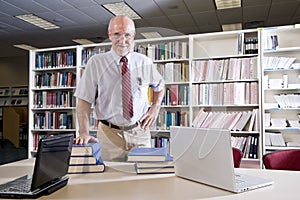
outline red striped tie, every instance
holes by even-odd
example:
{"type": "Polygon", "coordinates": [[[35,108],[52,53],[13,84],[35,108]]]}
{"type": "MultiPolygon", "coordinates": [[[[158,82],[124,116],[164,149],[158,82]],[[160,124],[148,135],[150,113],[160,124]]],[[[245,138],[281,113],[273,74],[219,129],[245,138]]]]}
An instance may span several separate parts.
{"type": "Polygon", "coordinates": [[[132,96],[131,87],[130,76],[130,72],[127,66],[127,59],[124,55],[121,59],[122,65],[122,95],[123,113],[123,117],[128,120],[133,116],[133,111],[132,96]]]}

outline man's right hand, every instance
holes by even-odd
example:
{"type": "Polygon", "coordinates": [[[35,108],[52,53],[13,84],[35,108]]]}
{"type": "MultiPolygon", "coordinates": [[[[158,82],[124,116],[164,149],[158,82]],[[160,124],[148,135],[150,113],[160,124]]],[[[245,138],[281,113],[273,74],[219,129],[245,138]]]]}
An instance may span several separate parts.
{"type": "Polygon", "coordinates": [[[74,139],[74,143],[77,144],[87,144],[89,142],[98,142],[100,141],[96,138],[92,136],[88,135],[80,135],[80,136],[74,139]]]}

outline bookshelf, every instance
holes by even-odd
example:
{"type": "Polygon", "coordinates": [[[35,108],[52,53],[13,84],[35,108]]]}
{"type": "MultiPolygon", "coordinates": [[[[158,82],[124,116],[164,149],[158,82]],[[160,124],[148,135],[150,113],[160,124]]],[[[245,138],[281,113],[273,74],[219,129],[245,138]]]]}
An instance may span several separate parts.
{"type": "Polygon", "coordinates": [[[300,33],[300,29],[295,26],[285,26],[283,27],[266,28],[262,30],[262,36],[264,43],[262,43],[262,82],[263,111],[262,115],[263,131],[263,151],[266,153],[277,150],[290,149],[300,149],[300,134],[299,116],[300,110],[299,106],[300,83],[300,41],[298,36],[300,33]]]}
{"type": "Polygon", "coordinates": [[[23,144],[25,136],[21,130],[22,128],[27,127],[28,120],[27,116],[28,96],[28,86],[24,85],[18,85],[14,86],[6,86],[0,87],[0,125],[1,123],[0,130],[0,140],[6,139],[10,140],[17,148],[21,145],[20,141],[21,139],[23,144]],[[20,138],[19,136],[21,131],[22,133],[20,138]]]}
{"type": "MultiPolygon", "coordinates": [[[[200,116],[200,110],[215,120],[204,122],[205,127],[224,127],[226,121],[231,129],[233,144],[238,145],[242,144],[256,146],[256,157],[247,157],[247,149],[241,163],[241,167],[262,167],[261,159],[263,154],[272,150],[292,148],[300,148],[295,146],[289,147],[276,147],[266,145],[266,131],[282,132],[285,142],[295,145],[295,143],[300,142],[299,127],[266,127],[266,113],[271,113],[271,117],[278,118],[288,117],[289,121],[299,121],[299,105],[292,107],[279,107],[273,96],[277,94],[299,94],[299,76],[300,72],[299,65],[293,65],[298,69],[268,69],[265,64],[267,58],[269,64],[274,57],[292,57],[294,63],[299,63],[300,57],[300,41],[296,39],[299,33],[300,29],[292,27],[277,27],[277,28],[197,34],[161,38],[136,40],[134,50],[144,54],[151,58],[166,81],[166,92],[157,121],[151,129],[153,140],[153,146],[168,145],[169,133],[169,126],[173,125],[190,126],[202,126],[200,122],[195,119],[200,116]],[[270,39],[273,34],[277,36],[279,46],[272,50],[272,44],[270,39]],[[278,79],[286,80],[287,76],[287,88],[277,88],[278,79]],[[272,80],[276,88],[267,88],[266,76],[272,80]],[[231,126],[230,120],[245,119],[239,121],[238,126],[231,126]]],[[[85,68],[86,63],[90,56],[108,51],[111,47],[110,43],[94,44],[52,48],[35,50],[30,52],[29,120],[29,151],[34,151],[34,136],[52,134],[63,132],[72,132],[76,134],[78,130],[76,118],[76,99],[71,95],[75,89],[85,68]],[[48,113],[66,113],[72,117],[72,126],[67,128],[38,128],[34,126],[36,118],[41,118],[48,113]],[[65,51],[72,52],[74,64],[66,66],[39,67],[40,55],[46,55],[65,51]],[[36,80],[57,73],[71,73],[74,77],[74,84],[70,86],[59,86],[37,85],[36,80]],[[72,104],[68,106],[54,106],[35,102],[39,95],[42,99],[53,93],[66,95],[72,104]]],[[[97,122],[94,118],[93,108],[91,108],[90,134],[96,135],[97,130],[97,122]]],[[[151,105],[151,97],[148,104],[151,105]]]]}
{"type": "Polygon", "coordinates": [[[51,134],[70,133],[76,133],[75,117],[76,111],[76,103],[73,94],[76,87],[76,79],[77,67],[76,58],[77,46],[71,46],[69,47],[65,47],[42,49],[30,51],[29,81],[30,85],[29,90],[29,125],[28,146],[29,156],[34,154],[37,148],[38,140],[42,137],[46,137],[51,134]]]}
{"type": "MultiPolygon", "coordinates": [[[[152,147],[164,147],[168,148],[169,144],[169,130],[171,125],[189,126],[190,116],[189,117],[190,109],[189,104],[190,100],[189,71],[190,62],[189,57],[189,36],[176,36],[172,37],[168,37],[152,39],[136,40],[136,44],[134,50],[140,53],[147,55],[157,67],[158,70],[165,80],[166,90],[158,117],[155,124],[151,127],[152,143],[152,147]]],[[[149,105],[151,105],[151,98],[149,101],[149,105]]]]}
{"type": "Polygon", "coordinates": [[[260,67],[259,46],[255,45],[249,46],[249,41],[259,41],[260,34],[258,30],[244,30],[242,31],[236,31],[191,35],[190,44],[190,50],[191,74],[190,78],[191,98],[191,125],[195,127],[218,128],[226,128],[231,130],[233,146],[241,149],[244,154],[241,165],[243,167],[261,167],[261,153],[260,114],[260,100],[261,92],[259,88],[261,83],[259,71],[260,67]],[[255,154],[248,153],[254,149],[255,154]]]}

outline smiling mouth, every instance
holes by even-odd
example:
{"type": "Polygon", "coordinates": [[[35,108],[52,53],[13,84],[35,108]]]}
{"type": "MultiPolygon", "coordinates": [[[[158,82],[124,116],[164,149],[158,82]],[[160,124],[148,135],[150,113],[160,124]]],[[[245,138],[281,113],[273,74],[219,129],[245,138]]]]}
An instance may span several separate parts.
{"type": "Polygon", "coordinates": [[[120,47],[124,48],[129,46],[127,45],[122,45],[120,44],[116,46],[120,47]]]}

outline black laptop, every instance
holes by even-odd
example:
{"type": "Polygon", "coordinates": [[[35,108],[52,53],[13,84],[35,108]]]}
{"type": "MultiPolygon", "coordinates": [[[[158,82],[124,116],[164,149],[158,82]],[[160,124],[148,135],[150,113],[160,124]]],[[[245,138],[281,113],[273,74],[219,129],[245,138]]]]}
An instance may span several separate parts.
{"type": "Polygon", "coordinates": [[[35,162],[34,170],[32,175],[26,175],[4,184],[0,185],[0,198],[37,198],[43,195],[50,194],[59,189],[63,187],[68,183],[68,179],[67,175],[70,157],[72,148],[73,140],[73,134],[59,134],[46,138],[40,139],[38,149],[37,156],[35,162]]]}

